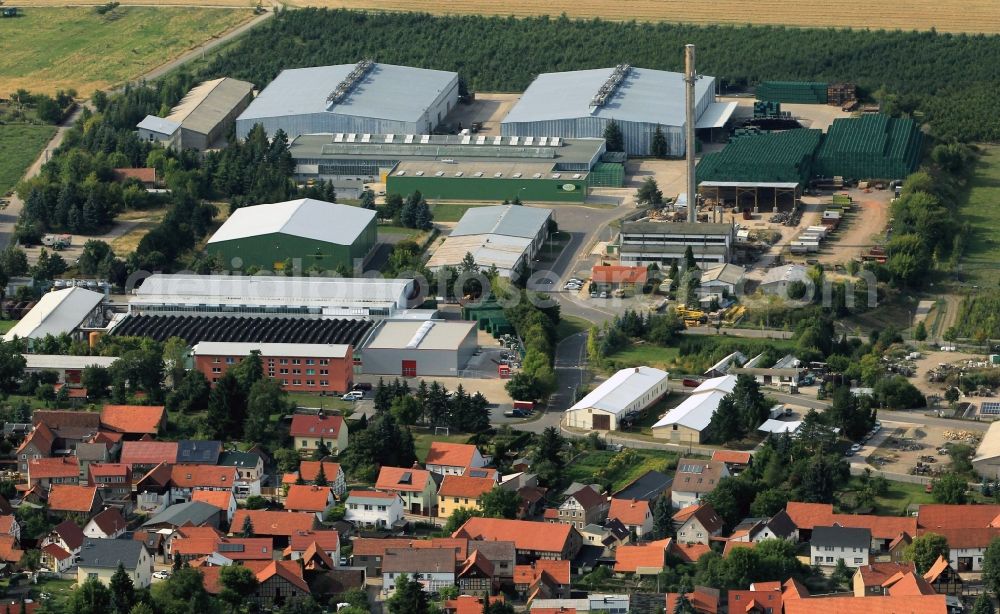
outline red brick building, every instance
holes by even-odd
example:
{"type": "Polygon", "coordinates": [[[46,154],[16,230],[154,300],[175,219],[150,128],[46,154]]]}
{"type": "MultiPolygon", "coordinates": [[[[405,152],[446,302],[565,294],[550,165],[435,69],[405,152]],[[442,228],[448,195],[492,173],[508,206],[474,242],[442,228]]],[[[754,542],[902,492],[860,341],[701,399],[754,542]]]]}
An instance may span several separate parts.
{"type": "Polygon", "coordinates": [[[265,375],[281,383],[286,391],[296,391],[340,393],[349,391],[353,384],[353,349],[350,345],[340,344],[247,343],[225,342],[200,342],[194,346],[195,367],[211,382],[217,381],[230,368],[239,363],[255,349],[261,353],[265,375]]]}

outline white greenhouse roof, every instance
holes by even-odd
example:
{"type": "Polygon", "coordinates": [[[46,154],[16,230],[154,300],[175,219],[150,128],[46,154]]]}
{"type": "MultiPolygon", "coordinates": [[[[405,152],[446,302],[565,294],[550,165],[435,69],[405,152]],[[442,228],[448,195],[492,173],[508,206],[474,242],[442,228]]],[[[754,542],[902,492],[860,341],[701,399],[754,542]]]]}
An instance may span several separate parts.
{"type": "Polygon", "coordinates": [[[700,129],[717,128],[724,126],[738,107],[738,103],[734,101],[730,102],[717,102],[711,103],[696,122],[696,128],[700,129]]]}
{"type": "Polygon", "coordinates": [[[363,208],[304,198],[298,200],[244,207],[236,210],[209,240],[210,244],[256,236],[278,233],[341,245],[351,245],[376,216],[375,211],[363,208]]]}
{"type": "MultiPolygon", "coordinates": [[[[683,126],[685,122],[685,85],[681,73],[633,67],[604,105],[594,108],[589,105],[602,86],[608,81],[616,68],[607,68],[540,74],[530,85],[501,123],[521,123],[595,117],[624,121],[658,123],[665,126],[683,126]]],[[[696,99],[700,101],[706,96],[714,96],[715,78],[705,77],[696,81],[696,99]]]]}
{"type": "Polygon", "coordinates": [[[728,375],[707,380],[697,387],[689,397],[679,405],[671,410],[653,425],[654,429],[676,424],[699,431],[705,430],[723,397],[732,392],[737,380],[736,376],[728,375]]]}
{"type": "Polygon", "coordinates": [[[569,411],[592,408],[615,414],[619,414],[650,390],[668,378],[669,374],[661,370],[646,366],[620,370],[570,408],[569,411]]]}
{"type": "Polygon", "coordinates": [[[87,317],[104,299],[103,294],[78,287],[74,287],[50,292],[44,295],[25,317],[6,333],[3,338],[6,341],[16,338],[42,338],[48,334],[57,335],[71,332],[81,324],[87,317]]]}
{"type": "Polygon", "coordinates": [[[417,121],[443,92],[457,81],[458,73],[377,63],[340,101],[330,107],[327,98],[355,68],[355,63],[283,70],[254,100],[237,120],[247,120],[328,112],[345,115],[411,122],[417,121]]]}
{"type": "Polygon", "coordinates": [[[210,356],[247,356],[254,350],[259,351],[262,356],[291,357],[341,358],[346,356],[350,346],[343,344],[311,344],[289,343],[253,343],[231,342],[211,342],[203,341],[196,344],[193,349],[195,355],[210,356]]]}

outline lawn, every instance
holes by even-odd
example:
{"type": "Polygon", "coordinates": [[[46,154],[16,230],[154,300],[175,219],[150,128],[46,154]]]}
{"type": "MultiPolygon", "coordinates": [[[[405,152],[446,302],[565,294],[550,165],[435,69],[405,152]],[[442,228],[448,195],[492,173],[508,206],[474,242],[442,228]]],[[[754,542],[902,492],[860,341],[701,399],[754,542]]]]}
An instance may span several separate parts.
{"type": "Polygon", "coordinates": [[[51,600],[57,607],[60,603],[64,605],[71,595],[76,586],[76,580],[57,578],[40,578],[37,584],[31,585],[30,589],[31,597],[37,601],[40,594],[47,593],[51,595],[51,600]]]}
{"type": "Polygon", "coordinates": [[[556,331],[558,340],[561,340],[578,333],[588,331],[592,323],[579,317],[566,315],[562,315],[556,331]]]}
{"type": "Polygon", "coordinates": [[[353,403],[348,401],[344,401],[338,396],[320,396],[316,393],[298,392],[289,392],[287,396],[288,400],[299,407],[307,407],[312,408],[321,407],[325,409],[336,410],[341,411],[346,416],[353,412],[353,403]]]}
{"type": "Polygon", "coordinates": [[[468,443],[470,436],[469,434],[446,435],[440,434],[435,434],[426,430],[411,429],[412,435],[414,440],[416,455],[418,460],[423,461],[426,457],[432,442],[436,441],[454,443],[468,443]]]}
{"type": "Polygon", "coordinates": [[[17,324],[18,320],[0,320],[0,334],[6,333],[17,324]]]}
{"type": "Polygon", "coordinates": [[[4,41],[4,51],[0,56],[0,95],[6,96],[20,88],[35,92],[53,93],[60,89],[74,89],[82,96],[89,96],[96,88],[104,89],[138,77],[252,18],[250,7],[239,9],[139,7],[120,7],[106,15],[98,15],[92,7],[64,8],[23,8],[23,17],[0,20],[0,40],[4,41]]]}
{"type": "Polygon", "coordinates": [[[629,462],[619,466],[611,461],[620,453],[606,450],[594,450],[583,452],[566,467],[563,472],[569,480],[584,483],[591,483],[598,479],[598,474],[604,471],[606,480],[610,482],[612,492],[621,488],[649,470],[663,471],[675,464],[679,454],[663,451],[628,448],[624,451],[636,453],[637,459],[633,462],[629,462]]]}
{"type": "MultiPolygon", "coordinates": [[[[925,492],[925,486],[921,484],[916,484],[889,480],[888,485],[888,491],[884,496],[875,498],[875,514],[882,515],[902,516],[906,514],[907,507],[914,504],[934,503],[933,498],[931,494],[925,492]]],[[[838,493],[838,499],[845,494],[852,493],[860,487],[860,477],[852,477],[846,489],[838,493]]]]}
{"type": "MultiPolygon", "coordinates": [[[[56,127],[44,125],[9,124],[0,126],[0,197],[11,191],[56,132],[56,127]]],[[[0,54],[0,62],[2,62],[3,54],[0,54]]]]}
{"type": "Polygon", "coordinates": [[[635,365],[644,365],[664,369],[673,366],[679,356],[679,349],[675,347],[664,347],[647,343],[645,344],[633,344],[607,357],[608,359],[619,363],[635,365]]]}
{"type": "Polygon", "coordinates": [[[971,230],[964,238],[962,265],[963,274],[978,280],[981,285],[995,287],[1000,278],[1000,205],[1000,147],[985,147],[965,199],[960,205],[961,222],[968,225],[971,230]]]}
{"type": "Polygon", "coordinates": [[[468,204],[433,204],[431,206],[434,222],[458,222],[468,209],[484,205],[468,204]]]}

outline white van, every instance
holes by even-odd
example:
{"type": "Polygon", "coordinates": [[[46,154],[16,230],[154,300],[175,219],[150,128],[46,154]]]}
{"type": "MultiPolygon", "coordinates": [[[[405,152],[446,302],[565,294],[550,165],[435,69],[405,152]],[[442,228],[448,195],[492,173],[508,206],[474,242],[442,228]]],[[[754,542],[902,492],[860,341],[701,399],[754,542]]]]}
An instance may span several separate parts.
{"type": "Polygon", "coordinates": [[[352,391],[343,395],[341,398],[346,401],[357,401],[363,399],[364,395],[363,391],[352,391]]]}

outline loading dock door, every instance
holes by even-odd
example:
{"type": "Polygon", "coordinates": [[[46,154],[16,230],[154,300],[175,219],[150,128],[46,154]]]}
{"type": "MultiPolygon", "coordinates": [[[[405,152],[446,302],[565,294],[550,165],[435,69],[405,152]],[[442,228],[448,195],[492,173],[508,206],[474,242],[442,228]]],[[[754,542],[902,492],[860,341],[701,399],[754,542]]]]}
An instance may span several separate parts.
{"type": "Polygon", "coordinates": [[[403,360],[401,370],[403,377],[416,377],[417,374],[416,369],[416,360],[403,360]]]}
{"type": "Polygon", "coordinates": [[[594,430],[610,430],[610,416],[606,415],[601,415],[597,414],[592,416],[593,420],[592,424],[594,430]]]}

